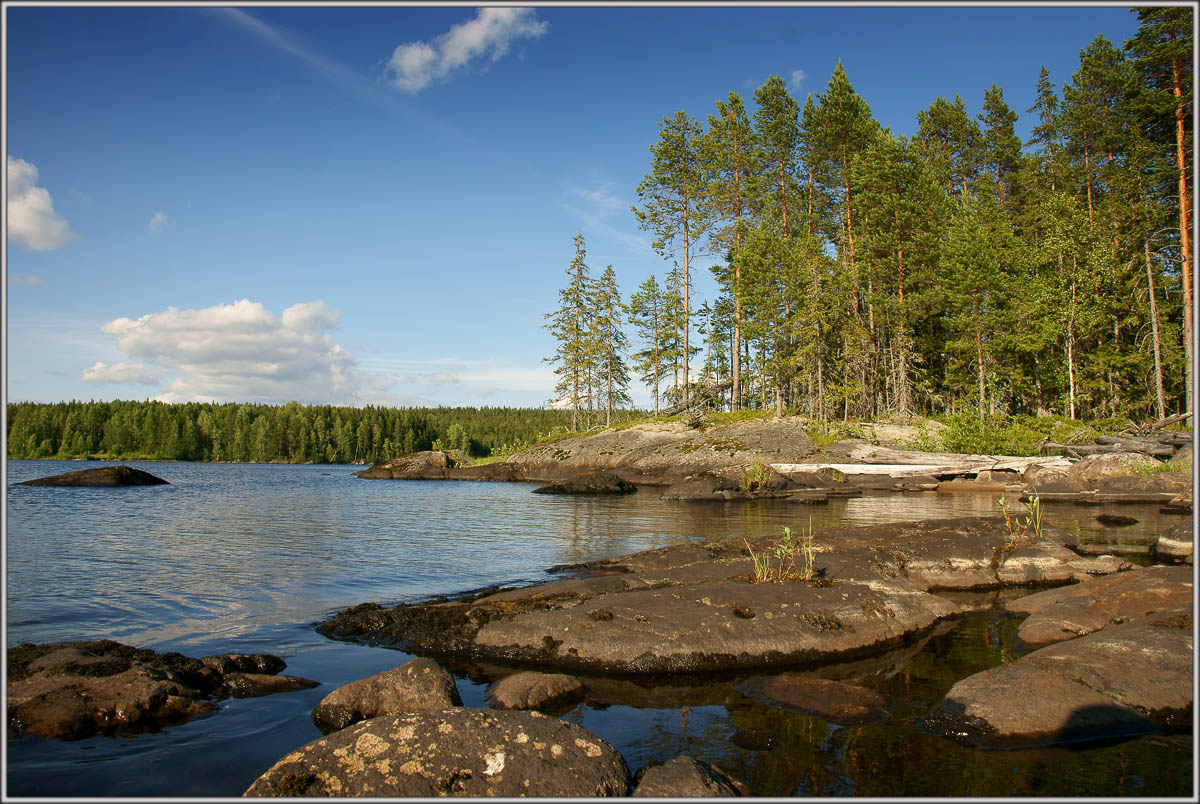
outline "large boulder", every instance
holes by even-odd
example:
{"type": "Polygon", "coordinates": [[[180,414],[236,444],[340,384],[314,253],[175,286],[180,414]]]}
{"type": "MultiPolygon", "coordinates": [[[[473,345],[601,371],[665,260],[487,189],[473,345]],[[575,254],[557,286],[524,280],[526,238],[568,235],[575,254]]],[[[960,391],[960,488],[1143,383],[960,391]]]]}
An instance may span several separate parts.
{"type": "Polygon", "coordinates": [[[628,795],[631,777],[621,755],[608,743],[578,726],[531,712],[461,708],[445,711],[380,716],[351,726],[304,745],[279,760],[246,790],[245,796],[286,797],[477,797],[591,797],[628,795]]]}
{"type": "Polygon", "coordinates": [[[285,666],[281,659],[265,654],[232,654],[196,659],[173,653],[160,654],[107,640],[44,645],[22,644],[8,650],[7,704],[8,732],[10,738],[30,734],[48,738],[77,739],[98,735],[120,735],[153,730],[215,710],[214,700],[232,696],[241,697],[313,687],[317,682],[278,674],[285,666]]]}
{"type": "Polygon", "coordinates": [[[1012,662],[976,674],[956,683],[923,723],[932,731],[984,747],[1044,745],[1129,737],[1165,729],[1169,731],[1189,729],[1191,722],[1193,679],[1193,640],[1190,609],[1177,609],[1134,623],[1113,626],[1079,638],[1045,647],[1012,662]]]}
{"type": "Polygon", "coordinates": [[[416,658],[398,667],[339,687],[324,698],[312,712],[313,721],[323,733],[333,732],[360,721],[384,715],[447,709],[463,705],[453,677],[435,661],[427,658],[416,658]]]}
{"type": "Polygon", "coordinates": [[[493,707],[498,709],[545,710],[562,705],[578,698],[584,694],[584,685],[575,677],[564,674],[549,674],[529,671],[514,674],[498,681],[491,686],[486,696],[493,707]]]}
{"type": "Polygon", "coordinates": [[[1168,463],[1179,470],[1184,471],[1191,472],[1193,467],[1194,452],[1192,444],[1187,444],[1179,449],[1174,456],[1169,459],[1168,463]]]}
{"type": "Polygon", "coordinates": [[[690,798],[731,797],[743,795],[740,784],[724,772],[708,763],[688,756],[682,756],[668,762],[648,766],[639,771],[633,797],[690,798]]]}
{"type": "Polygon", "coordinates": [[[1074,638],[1100,630],[1114,624],[1129,622],[1163,610],[1191,606],[1193,592],[1192,571],[1185,567],[1165,567],[1159,566],[1136,569],[1070,586],[1044,591],[1010,601],[1007,606],[1011,611],[1030,614],[1017,629],[1016,640],[1019,648],[1027,650],[1074,638]]]}
{"type": "Polygon", "coordinates": [[[1156,559],[1166,564],[1193,564],[1194,542],[1194,531],[1193,522],[1191,518],[1176,524],[1159,535],[1154,545],[1153,550],[1156,559]]]}
{"type": "Polygon", "coordinates": [[[137,468],[121,465],[102,467],[72,472],[26,481],[18,485],[68,487],[72,486],[91,487],[140,486],[169,484],[167,481],[137,468]]]}
{"type": "Polygon", "coordinates": [[[564,480],[534,489],[534,493],[574,495],[596,495],[629,494],[637,491],[636,485],[611,472],[585,472],[564,480]]]}

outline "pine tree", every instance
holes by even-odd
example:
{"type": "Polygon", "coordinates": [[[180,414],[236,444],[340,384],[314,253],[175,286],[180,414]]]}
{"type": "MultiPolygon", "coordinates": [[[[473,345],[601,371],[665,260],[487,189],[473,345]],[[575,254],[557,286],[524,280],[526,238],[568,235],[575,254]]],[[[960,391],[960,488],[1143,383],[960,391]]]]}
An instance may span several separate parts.
{"type": "Polygon", "coordinates": [[[613,267],[608,265],[595,286],[592,314],[592,340],[596,354],[597,385],[605,412],[605,426],[611,426],[613,409],[632,404],[628,391],[629,378],[624,356],[628,349],[628,339],[621,325],[624,310],[613,267]]]}
{"type": "Polygon", "coordinates": [[[983,127],[982,145],[984,159],[994,173],[1000,203],[1003,208],[1012,194],[1012,183],[1021,162],[1021,142],[1015,133],[1014,125],[1018,116],[1005,102],[1002,89],[993,83],[991,88],[985,91],[983,111],[978,118],[983,127]]]}
{"type": "Polygon", "coordinates": [[[655,417],[659,414],[661,380],[666,366],[665,331],[667,326],[666,315],[667,297],[652,274],[631,297],[627,310],[629,319],[645,348],[633,354],[633,368],[652,391],[655,417]]]}
{"type": "Polygon", "coordinates": [[[698,123],[680,109],[674,116],[664,118],[660,126],[660,140],[650,147],[653,157],[650,171],[637,186],[637,194],[643,206],[633,208],[641,227],[655,234],[654,248],[667,259],[673,255],[676,242],[681,245],[683,258],[682,299],[682,345],[683,398],[686,403],[691,350],[689,344],[690,316],[690,271],[692,256],[696,254],[711,220],[708,192],[700,152],[702,134],[698,123]]]}
{"type": "Polygon", "coordinates": [[[545,326],[558,341],[558,346],[554,355],[546,360],[556,365],[555,372],[559,378],[555,388],[558,399],[567,401],[570,405],[572,431],[578,431],[579,413],[582,407],[592,401],[587,388],[594,369],[594,355],[589,334],[588,318],[592,307],[592,281],[586,261],[586,246],[582,234],[577,232],[574,238],[575,255],[567,269],[568,283],[560,292],[560,307],[545,316],[549,323],[545,326]]]}

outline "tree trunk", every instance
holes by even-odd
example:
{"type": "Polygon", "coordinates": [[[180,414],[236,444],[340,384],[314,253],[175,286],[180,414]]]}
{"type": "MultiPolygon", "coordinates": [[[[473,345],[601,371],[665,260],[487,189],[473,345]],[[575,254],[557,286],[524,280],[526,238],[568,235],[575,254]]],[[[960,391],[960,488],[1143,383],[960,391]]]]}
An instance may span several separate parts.
{"type": "Polygon", "coordinates": [[[1165,418],[1165,404],[1157,310],[1154,281],[1148,241],[1144,241],[1144,251],[1147,276],[1153,350],[1155,369],[1156,412],[1159,420],[1165,418]]]}
{"type": "Polygon", "coordinates": [[[690,326],[690,235],[688,219],[688,210],[689,198],[685,192],[683,199],[684,206],[683,219],[684,245],[684,277],[683,288],[684,310],[683,345],[683,357],[684,375],[683,398],[684,404],[688,402],[690,367],[689,334],[690,326]]]}
{"type": "MultiPolygon", "coordinates": [[[[1075,283],[1072,279],[1071,290],[1071,302],[1069,310],[1066,348],[1067,352],[1069,387],[1069,418],[1073,420],[1076,418],[1075,388],[1074,353],[1074,321],[1076,290],[1075,283]]],[[[1073,268],[1077,259],[1073,256],[1073,268]]]]}
{"type": "Polygon", "coordinates": [[[1182,97],[1181,64],[1176,60],[1172,60],[1173,93],[1176,99],[1175,115],[1176,157],[1178,171],[1179,207],[1179,223],[1181,243],[1183,297],[1183,329],[1185,353],[1185,376],[1186,380],[1185,403],[1186,411],[1193,411],[1194,376],[1193,289],[1192,264],[1192,216],[1186,168],[1185,150],[1190,144],[1185,136],[1184,104],[1182,97]]]}

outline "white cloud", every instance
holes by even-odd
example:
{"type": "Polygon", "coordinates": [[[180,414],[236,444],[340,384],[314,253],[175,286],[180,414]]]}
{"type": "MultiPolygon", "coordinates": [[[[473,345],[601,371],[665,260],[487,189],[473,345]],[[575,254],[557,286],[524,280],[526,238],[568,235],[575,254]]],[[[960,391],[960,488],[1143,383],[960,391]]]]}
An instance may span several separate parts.
{"type": "Polygon", "coordinates": [[[82,378],[83,382],[106,383],[135,383],[154,386],[158,384],[161,372],[157,372],[141,364],[121,362],[109,365],[99,361],[92,366],[82,371],[82,378]]]}
{"type": "Polygon", "coordinates": [[[469,66],[471,62],[485,58],[489,59],[483,70],[507,54],[513,42],[522,38],[537,38],[545,34],[549,28],[548,23],[536,19],[536,10],[529,8],[484,7],[478,10],[475,18],[455,25],[446,33],[440,35],[430,42],[413,42],[400,45],[395,50],[388,65],[393,86],[405,92],[416,93],[428,86],[435,80],[444,78],[452,72],[469,66]]]}
{"type": "Polygon", "coordinates": [[[792,72],[790,83],[793,89],[799,89],[807,77],[807,75],[804,70],[798,69],[792,72]]]}
{"type": "Polygon", "coordinates": [[[356,404],[359,388],[373,379],[360,373],[352,356],[336,345],[326,331],[339,323],[340,313],[320,300],[292,305],[277,317],[259,303],[244,299],[234,303],[195,310],[169,309],[135,319],[119,318],[102,325],[101,331],[116,336],[118,349],[132,359],[175,375],[159,398],[164,401],[233,401],[279,403],[294,400],[311,403],[356,404]]]}
{"type": "Polygon", "coordinates": [[[33,286],[40,285],[44,283],[42,279],[36,276],[31,275],[9,274],[7,279],[8,285],[16,285],[33,286]]]}
{"type": "Polygon", "coordinates": [[[173,221],[165,212],[160,210],[155,212],[147,224],[148,232],[152,235],[159,235],[173,221]]]}
{"type": "Polygon", "coordinates": [[[36,184],[38,179],[38,171],[35,165],[7,154],[7,211],[8,239],[32,250],[48,250],[63,247],[77,238],[70,230],[68,222],[56,213],[49,192],[36,184]]]}
{"type": "Polygon", "coordinates": [[[621,226],[633,223],[633,217],[630,211],[631,203],[613,193],[611,183],[592,187],[568,186],[565,191],[574,201],[560,201],[559,206],[581,221],[585,228],[585,235],[593,233],[609,238],[620,243],[632,252],[641,255],[652,255],[653,251],[649,240],[621,226]]]}
{"type": "Polygon", "coordinates": [[[464,392],[472,396],[482,398],[499,394],[532,393],[541,398],[552,389],[557,380],[552,368],[541,364],[533,366],[509,363],[499,359],[469,360],[458,358],[394,359],[366,361],[374,372],[390,374],[398,383],[411,389],[419,388],[427,392],[454,390],[459,397],[464,392]]]}

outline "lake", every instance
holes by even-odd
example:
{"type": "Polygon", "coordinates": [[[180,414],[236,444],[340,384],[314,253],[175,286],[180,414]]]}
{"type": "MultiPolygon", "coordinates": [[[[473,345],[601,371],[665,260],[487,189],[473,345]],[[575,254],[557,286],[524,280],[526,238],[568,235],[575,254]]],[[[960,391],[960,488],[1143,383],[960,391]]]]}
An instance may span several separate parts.
{"type": "MultiPolygon", "coordinates": [[[[235,797],[286,752],[321,735],[309,718],[313,706],[336,686],[400,665],[412,657],[402,652],[326,640],[311,627],[337,609],[368,601],[390,604],[486,587],[544,582],[550,567],[698,539],[778,533],[781,526],[825,527],[997,513],[997,494],[895,494],[835,500],[824,506],[801,506],[782,502],[692,503],[658,500],[653,490],[626,497],[583,498],[532,494],[530,484],[365,480],[352,476],[361,467],[127,462],[169,481],[169,486],[89,489],[15,486],[21,481],[106,464],[101,462],[7,461],[6,644],[109,638],[132,645],[196,657],[224,652],[267,652],[282,656],[290,673],[322,682],[316,689],[259,698],[222,700],[216,713],[157,733],[66,742],[26,738],[6,741],[9,796],[235,797]]],[[[850,728],[762,704],[721,704],[729,678],[643,681],[593,679],[589,698],[560,716],[603,737],[621,752],[631,770],[686,753],[713,763],[747,782],[757,796],[884,796],[1190,796],[1192,788],[1192,737],[1155,735],[1116,744],[1067,749],[982,751],[916,731],[911,721],[929,711],[956,680],[1013,658],[1011,634],[1018,621],[1004,613],[995,594],[975,596],[976,610],[897,652],[851,666],[813,668],[811,673],[876,687],[892,699],[886,721],[850,728]],[[739,746],[738,732],[770,736],[776,747],[766,750],[739,746]]],[[[1149,506],[1123,506],[1140,524],[1115,530],[1095,522],[1096,508],[1051,504],[1046,520],[1078,532],[1081,541],[1111,543],[1141,563],[1156,533],[1180,520],[1149,506]]],[[[465,705],[481,706],[493,668],[452,666],[465,705]]]]}

